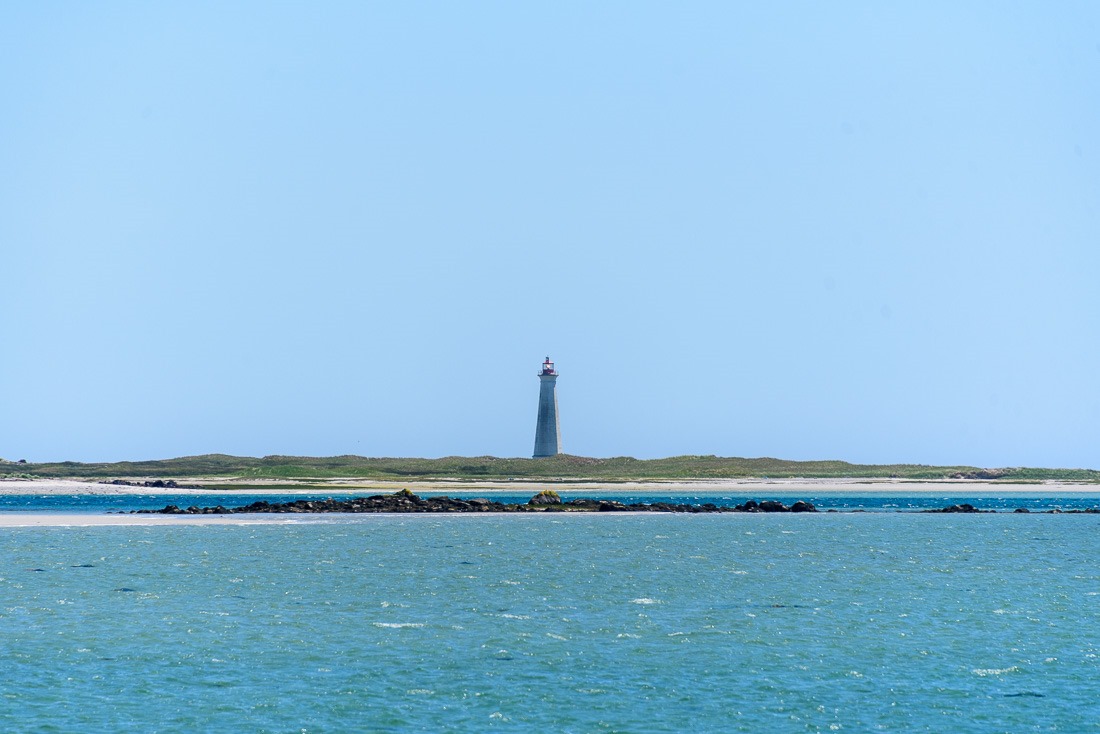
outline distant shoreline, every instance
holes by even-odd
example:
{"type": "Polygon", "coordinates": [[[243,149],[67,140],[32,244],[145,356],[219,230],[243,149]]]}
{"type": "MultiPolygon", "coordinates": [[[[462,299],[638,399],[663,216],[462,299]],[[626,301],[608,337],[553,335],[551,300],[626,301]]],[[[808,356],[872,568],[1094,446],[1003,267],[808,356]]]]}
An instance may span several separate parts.
{"type": "Polygon", "coordinates": [[[205,484],[291,480],[316,484],[342,481],[366,484],[413,482],[529,482],[567,486],[591,483],[614,485],[648,482],[774,481],[783,480],[883,481],[902,480],[931,482],[960,481],[1038,482],[1089,482],[1100,488],[1100,470],[1075,468],[936,466],[917,464],[856,464],[835,460],[794,461],[767,457],[754,458],[687,455],[641,460],[626,456],[599,458],[562,454],[538,459],[488,456],[431,458],[343,456],[317,457],[292,456],[238,457],[221,453],[156,460],[88,463],[78,462],[33,462],[0,460],[0,478],[110,480],[142,477],[160,479],[203,478],[205,484]]]}
{"type": "MultiPolygon", "coordinates": [[[[811,495],[822,496],[904,496],[941,495],[945,497],[971,497],[987,495],[1015,495],[1062,496],[1100,494],[1100,484],[1051,480],[1014,483],[1001,480],[919,480],[854,478],[728,479],[687,480],[577,481],[566,482],[531,479],[512,481],[443,479],[437,480],[371,480],[348,478],[321,480],[251,479],[212,477],[182,477],[175,480],[182,485],[202,485],[201,489],[187,487],[169,488],[106,484],[94,479],[0,479],[0,495],[208,495],[214,493],[254,493],[345,496],[385,493],[406,489],[419,493],[440,493],[529,494],[549,487],[564,495],[605,496],[660,494],[731,494],[761,498],[811,495]]],[[[137,482],[152,478],[132,477],[137,482]]]]}

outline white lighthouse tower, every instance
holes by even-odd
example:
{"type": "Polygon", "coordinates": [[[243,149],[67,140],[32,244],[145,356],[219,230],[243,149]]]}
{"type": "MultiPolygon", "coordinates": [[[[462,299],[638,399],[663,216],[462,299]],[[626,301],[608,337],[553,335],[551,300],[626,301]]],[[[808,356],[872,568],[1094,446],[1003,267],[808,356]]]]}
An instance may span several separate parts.
{"type": "Polygon", "coordinates": [[[556,393],[556,382],[558,374],[554,367],[554,363],[547,357],[538,376],[540,380],[540,390],[536,431],[533,457],[537,458],[553,456],[559,454],[561,450],[561,442],[556,393]]]}

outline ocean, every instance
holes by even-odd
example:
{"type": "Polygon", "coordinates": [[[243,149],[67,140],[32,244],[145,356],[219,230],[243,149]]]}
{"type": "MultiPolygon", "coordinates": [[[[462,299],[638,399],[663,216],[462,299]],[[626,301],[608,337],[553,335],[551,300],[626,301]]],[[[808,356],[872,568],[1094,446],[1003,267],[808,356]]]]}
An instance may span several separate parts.
{"type": "Polygon", "coordinates": [[[579,515],[313,516],[257,526],[0,528],[0,726],[11,731],[150,732],[509,731],[528,732],[1100,731],[1100,707],[1093,692],[1100,672],[1100,515],[926,515],[912,512],[840,513],[811,515],[579,515]]]}

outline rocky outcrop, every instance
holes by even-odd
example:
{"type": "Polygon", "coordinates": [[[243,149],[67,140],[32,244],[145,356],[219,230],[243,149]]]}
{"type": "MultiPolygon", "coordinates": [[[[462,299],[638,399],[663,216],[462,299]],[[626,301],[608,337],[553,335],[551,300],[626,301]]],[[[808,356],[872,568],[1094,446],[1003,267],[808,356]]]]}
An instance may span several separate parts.
{"type": "Polygon", "coordinates": [[[528,505],[560,505],[562,502],[560,495],[556,492],[552,490],[542,490],[528,501],[528,505]]]}
{"type": "MultiPolygon", "coordinates": [[[[995,514],[997,510],[980,510],[967,503],[952,505],[937,509],[923,510],[924,513],[952,513],[985,514],[995,514]]],[[[1080,509],[1074,509],[1066,510],[1056,507],[1052,509],[1043,511],[1037,510],[1033,512],[1045,514],[1100,514],[1100,507],[1092,507],[1080,509]]],[[[1024,507],[1019,507],[1012,510],[1012,514],[1030,514],[1034,511],[1024,507]]]]}
{"type": "Polygon", "coordinates": [[[558,496],[551,497],[545,492],[537,494],[527,504],[506,504],[482,498],[461,499],[442,496],[422,498],[406,489],[393,494],[350,499],[300,500],[284,503],[272,503],[261,501],[235,508],[193,506],[183,509],[173,504],[159,510],[137,510],[141,514],[185,514],[189,515],[259,513],[455,513],[478,512],[654,512],[697,513],[750,512],[818,512],[812,503],[800,501],[788,508],[778,501],[766,500],[759,503],[751,499],[743,505],[721,507],[711,503],[695,505],[660,502],[626,504],[617,501],[580,498],[562,502],[558,496]]]}
{"type": "Polygon", "coordinates": [[[147,480],[142,482],[119,479],[101,481],[99,484],[134,487],[180,489],[201,489],[202,487],[198,485],[192,485],[180,484],[173,480],[147,480]]]}
{"type": "Polygon", "coordinates": [[[967,503],[952,505],[937,509],[923,510],[924,513],[959,513],[974,514],[994,511],[982,511],[967,503]]]}
{"type": "Polygon", "coordinates": [[[813,504],[803,501],[799,501],[788,507],[777,501],[771,500],[765,500],[758,503],[754,500],[750,500],[745,503],[737,506],[733,509],[738,512],[761,512],[765,513],[784,512],[817,512],[816,508],[813,504]]]}
{"type": "MultiPolygon", "coordinates": [[[[749,500],[737,506],[718,506],[712,503],[696,504],[662,502],[626,504],[617,500],[580,498],[549,503],[546,493],[539,493],[526,503],[518,504],[503,503],[484,498],[461,499],[444,496],[422,498],[406,489],[393,494],[348,499],[300,500],[283,503],[256,502],[246,506],[227,508],[222,506],[208,507],[191,506],[186,508],[171,505],[159,510],[139,510],[134,513],[193,515],[257,513],[458,513],[485,512],[503,513],[560,512],[648,512],[693,514],[710,513],[818,513],[817,508],[810,502],[798,501],[789,506],[774,500],[749,500]]],[[[994,514],[996,510],[980,510],[967,502],[920,512],[939,514],[994,514]]],[[[1047,514],[1100,514],[1100,507],[1064,510],[1059,508],[1042,511],[1015,508],[1014,513],[1043,512],[1047,514]]],[[[866,510],[851,510],[857,513],[866,510]]]]}
{"type": "Polygon", "coordinates": [[[1100,508],[1094,507],[1089,507],[1091,508],[1064,510],[1057,508],[1047,511],[1047,514],[1100,514],[1100,508]]]}

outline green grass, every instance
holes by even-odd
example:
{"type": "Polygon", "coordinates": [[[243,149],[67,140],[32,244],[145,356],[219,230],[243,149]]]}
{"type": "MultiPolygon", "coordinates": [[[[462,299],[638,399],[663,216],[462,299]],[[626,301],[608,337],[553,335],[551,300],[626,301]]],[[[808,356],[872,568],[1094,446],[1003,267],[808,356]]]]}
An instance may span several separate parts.
{"type": "Polygon", "coordinates": [[[646,461],[623,456],[603,459],[566,455],[540,459],[481,457],[409,458],[372,458],[357,456],[317,457],[270,456],[258,458],[213,454],[152,461],[105,463],[0,463],[0,475],[42,478],[189,477],[315,480],[338,478],[427,480],[445,478],[467,479],[535,479],[620,481],[737,478],[865,478],[942,479],[956,476],[1010,482],[1056,480],[1100,483],[1100,471],[1087,469],[1014,468],[986,470],[968,466],[886,465],[865,465],[836,461],[789,461],[771,458],[746,458],[707,456],[680,456],[646,461]]]}

